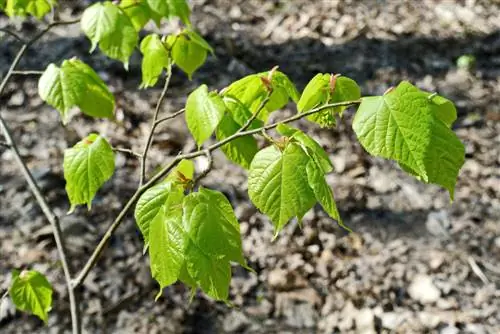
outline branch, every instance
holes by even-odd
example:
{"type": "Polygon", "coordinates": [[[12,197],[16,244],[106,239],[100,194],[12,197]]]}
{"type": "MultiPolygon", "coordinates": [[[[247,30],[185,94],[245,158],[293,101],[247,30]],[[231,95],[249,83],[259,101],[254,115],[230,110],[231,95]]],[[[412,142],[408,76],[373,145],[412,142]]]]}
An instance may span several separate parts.
{"type": "Polygon", "coordinates": [[[208,175],[208,174],[211,170],[213,166],[213,158],[211,153],[212,152],[207,149],[208,150],[203,150],[203,154],[207,157],[208,161],[208,165],[207,166],[193,181],[193,184],[192,182],[193,187],[202,179],[208,175]]]}
{"type": "Polygon", "coordinates": [[[41,75],[45,72],[41,71],[31,70],[27,70],[19,71],[21,70],[17,70],[12,72],[13,75],[41,75]]]}
{"type": "MultiPolygon", "coordinates": [[[[76,297],[75,291],[71,286],[71,275],[67,259],[67,253],[64,241],[62,236],[62,232],[59,219],[50,207],[43,195],[34,178],[21,157],[19,150],[1,113],[0,114],[0,127],[3,132],[6,141],[13,153],[14,157],[20,168],[23,175],[27,182],[32,193],[36,199],[44,214],[51,225],[58,252],[61,262],[67,287],[69,298],[73,334],[77,334],[81,332],[79,311],[79,304],[76,297]]],[[[70,21],[59,21],[50,24],[31,39],[22,45],[9,68],[7,73],[0,84],[0,96],[3,93],[8,83],[26,50],[52,28],[59,25],[70,24],[78,22],[70,21]]]]}
{"type": "Polygon", "coordinates": [[[0,28],[0,32],[2,32],[13,37],[17,40],[21,42],[21,43],[25,43],[24,39],[14,32],[5,28],[0,28]]]}
{"type": "Polygon", "coordinates": [[[240,133],[246,130],[258,116],[270,99],[272,92],[273,91],[268,91],[267,95],[265,98],[261,103],[256,111],[247,121],[237,132],[238,133],[240,133]]]}
{"type": "Polygon", "coordinates": [[[124,153],[134,156],[141,159],[142,157],[142,155],[141,154],[134,151],[130,149],[115,147],[113,147],[113,151],[124,153]]]}
{"type": "Polygon", "coordinates": [[[0,146],[3,147],[4,147],[8,149],[11,147],[7,142],[1,141],[0,142],[0,146]]]}
{"type": "Polygon", "coordinates": [[[163,90],[157,103],[151,124],[150,130],[148,134],[142,155],[141,161],[141,165],[140,178],[139,186],[142,186],[145,180],[147,155],[153,139],[155,128],[156,130],[157,122],[162,103],[166,96],[172,74],[172,65],[170,64],[167,70],[167,74],[163,90]]]}
{"type": "Polygon", "coordinates": [[[157,120],[156,122],[156,126],[157,126],[162,123],[174,118],[184,113],[185,111],[185,109],[183,108],[178,111],[174,113],[163,118],[157,120]]]}
{"type": "Polygon", "coordinates": [[[125,205],[114,221],[107,230],[82,270],[72,282],[73,289],[80,286],[97,262],[107,243],[116,229],[117,229],[130,209],[143,193],[154,185],[163,178],[183,159],[192,159],[212,152],[224,145],[238,138],[259,133],[259,132],[272,129],[276,127],[280,124],[286,124],[316,113],[328,108],[342,106],[349,106],[361,104],[361,100],[354,100],[329,104],[318,107],[306,112],[297,114],[284,120],[255,129],[240,132],[232,135],[219,142],[212,145],[205,149],[179,155],[157,173],[145,184],[136,191],[125,205]]]}

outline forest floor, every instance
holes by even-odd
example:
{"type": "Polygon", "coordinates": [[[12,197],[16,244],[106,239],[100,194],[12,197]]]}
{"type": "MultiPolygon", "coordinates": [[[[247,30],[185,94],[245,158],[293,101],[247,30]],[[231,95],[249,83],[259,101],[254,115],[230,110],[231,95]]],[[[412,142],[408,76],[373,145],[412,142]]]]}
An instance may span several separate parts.
{"type": "MultiPolygon", "coordinates": [[[[233,309],[199,294],[188,304],[189,293],[180,283],[166,289],[161,299],[153,301],[159,288],[150,276],[149,259],[142,255],[143,243],[131,213],[122,224],[81,290],[84,328],[90,333],[438,333],[499,333],[500,323],[500,6],[497,1],[466,0],[462,1],[387,1],[228,0],[213,1],[195,0],[193,24],[216,50],[191,81],[176,70],[163,114],[181,109],[188,93],[203,82],[216,90],[245,75],[279,66],[301,89],[316,72],[341,73],[358,81],[364,95],[379,94],[402,80],[409,80],[424,90],[435,91],[455,102],[459,115],[454,129],[466,147],[466,160],[457,184],[454,203],[450,203],[447,193],[436,186],[423,184],[404,173],[392,162],[369,157],[359,144],[351,128],[352,112],[348,112],[335,130],[321,129],[304,121],[297,123],[327,148],[336,170],[326,178],[333,188],[344,222],[356,232],[348,235],[317,207],[306,215],[302,229],[292,221],[273,243],[273,226],[248,200],[245,170],[228,163],[219,151],[215,156],[215,168],[202,183],[227,194],[240,221],[245,256],[256,274],[234,266],[230,294],[233,309]],[[472,70],[457,69],[456,58],[468,54],[474,55],[477,64],[472,70]]],[[[109,60],[98,51],[89,55],[90,44],[75,25],[54,30],[28,52],[21,69],[43,70],[49,63],[76,56],[92,65],[112,88],[117,100],[116,121],[94,120],[77,115],[67,127],[62,127],[58,113],[37,96],[37,77],[15,77],[0,100],[0,110],[7,120],[29,166],[57,214],[61,217],[72,267],[80,268],[138,183],[139,163],[132,157],[118,154],[116,173],[98,194],[89,213],[83,206],[69,216],[62,169],[63,150],[93,131],[105,135],[113,145],[140,151],[160,88],[140,90],[140,55],[133,55],[128,73],[119,62],[109,60]]],[[[8,287],[12,268],[34,268],[46,274],[56,289],[47,327],[34,317],[15,311],[8,297],[0,302],[0,333],[62,333],[70,330],[67,293],[49,225],[31,194],[11,154],[0,145],[0,293],[8,287]]],[[[150,171],[181,151],[195,148],[182,118],[159,128],[151,153],[150,171]]],[[[0,77],[4,75],[20,44],[13,39],[0,35],[0,77]]],[[[61,7],[62,17],[77,17],[88,1],[74,1],[61,7]]],[[[0,17],[0,24],[32,34],[37,26],[32,22],[10,24],[5,17],[0,17]]],[[[291,106],[272,117],[282,118],[294,111],[291,106]]],[[[167,33],[176,26],[171,24],[160,30],[167,33]]]]}

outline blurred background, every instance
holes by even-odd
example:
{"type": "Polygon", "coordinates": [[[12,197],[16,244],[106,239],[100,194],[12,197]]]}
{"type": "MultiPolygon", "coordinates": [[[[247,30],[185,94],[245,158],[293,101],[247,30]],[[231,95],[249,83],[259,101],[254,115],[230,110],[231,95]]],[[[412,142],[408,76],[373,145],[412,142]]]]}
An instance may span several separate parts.
{"type": "MultiPolygon", "coordinates": [[[[454,128],[466,148],[466,161],[458,180],[454,202],[450,204],[448,194],[437,186],[421,184],[391,162],[369,157],[355,138],[351,126],[353,112],[348,112],[334,130],[299,122],[329,153],[336,170],[326,178],[333,188],[344,222],[356,232],[349,235],[317,207],[306,215],[302,229],[292,221],[274,242],[272,225],[248,200],[245,170],[227,162],[219,151],[215,156],[215,168],[202,183],[227,194],[240,221],[245,254],[256,275],[234,266],[230,294],[233,309],[198,294],[189,305],[189,292],[179,284],[167,288],[157,303],[153,299],[159,288],[151,278],[148,258],[142,255],[143,243],[131,214],[122,224],[81,290],[84,328],[90,333],[494,333],[500,332],[500,6],[497,0],[432,1],[239,0],[213,1],[191,0],[193,24],[216,50],[190,82],[181,71],[175,71],[163,114],[181,109],[188,93],[203,82],[218,90],[242,76],[279,66],[302,90],[316,72],[341,73],[358,81],[364,95],[380,94],[402,80],[408,80],[425,90],[436,92],[456,102],[459,116],[454,128]]],[[[113,145],[140,151],[161,87],[139,91],[141,58],[138,52],[132,57],[129,71],[97,51],[89,55],[90,44],[77,25],[55,29],[28,52],[19,69],[42,70],[50,63],[77,56],[92,66],[110,86],[117,99],[116,121],[94,120],[78,115],[66,128],[61,125],[58,113],[37,96],[37,77],[15,77],[0,100],[0,109],[7,119],[25,159],[62,222],[73,268],[80,268],[122,206],[137,187],[139,163],[132,157],[118,154],[116,173],[97,195],[90,213],[82,206],[69,216],[62,169],[63,150],[93,131],[105,135],[113,145]]],[[[56,290],[48,327],[34,317],[15,311],[8,297],[0,302],[0,333],[62,333],[70,329],[67,296],[51,230],[7,149],[0,147],[0,292],[8,288],[11,268],[34,268],[47,275],[56,290]]],[[[182,117],[160,128],[153,144],[149,168],[153,170],[180,151],[195,148],[182,117]]],[[[20,44],[4,34],[0,38],[0,76],[4,76],[20,44]]],[[[32,19],[24,23],[0,15],[0,26],[32,34],[41,26],[32,19]]],[[[91,1],[60,1],[62,19],[76,18],[91,1]]],[[[273,115],[277,120],[295,112],[293,105],[273,115]]],[[[159,31],[165,34],[176,30],[176,23],[165,24],[159,31]]]]}

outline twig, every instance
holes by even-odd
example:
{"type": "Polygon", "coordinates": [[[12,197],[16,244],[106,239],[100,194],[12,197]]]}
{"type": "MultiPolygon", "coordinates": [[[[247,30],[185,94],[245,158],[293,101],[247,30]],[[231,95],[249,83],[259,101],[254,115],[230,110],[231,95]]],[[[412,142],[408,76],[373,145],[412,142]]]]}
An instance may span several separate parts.
{"type": "Polygon", "coordinates": [[[130,149],[115,147],[113,147],[113,150],[117,152],[120,152],[135,156],[135,157],[140,158],[142,158],[142,156],[141,154],[134,151],[130,149]]]}
{"type": "MultiPolygon", "coordinates": [[[[63,269],[69,297],[72,326],[73,334],[79,334],[81,331],[79,309],[79,304],[76,297],[75,290],[71,286],[71,275],[67,259],[67,253],[61,230],[59,219],[50,207],[42,194],[33,176],[22,159],[16,144],[6,123],[0,112],[0,125],[7,143],[10,147],[19,166],[23,175],[27,182],[42,211],[52,226],[52,230],[63,269]]],[[[0,84],[0,96],[3,92],[8,82],[12,76],[22,57],[28,48],[52,28],[59,25],[72,24],[79,21],[59,21],[50,24],[28,41],[22,45],[10,66],[8,71],[0,84]]]]}
{"type": "Polygon", "coordinates": [[[473,272],[481,279],[484,284],[489,284],[489,280],[480,268],[473,257],[472,256],[468,256],[467,260],[473,272]]]}
{"type": "Polygon", "coordinates": [[[180,115],[184,113],[185,111],[185,109],[183,108],[178,111],[174,113],[163,118],[157,120],[156,122],[156,126],[171,119],[175,118],[180,115]]]}
{"type": "Polygon", "coordinates": [[[141,195],[164,177],[183,159],[192,159],[213,151],[230,142],[238,138],[259,133],[264,130],[269,130],[274,128],[281,124],[289,123],[319,112],[328,108],[342,106],[350,106],[360,104],[362,100],[347,101],[329,104],[318,107],[306,112],[297,114],[284,120],[254,129],[236,133],[204,149],[193,152],[178,155],[169,163],[156,174],[145,184],[139,188],[132,196],[125,205],[112,224],[108,228],[83,268],[78,275],[72,282],[73,289],[80,286],[97,262],[107,243],[116,229],[117,229],[128,212],[141,195]]]}
{"type": "Polygon", "coordinates": [[[157,102],[153,117],[151,124],[150,130],[148,134],[142,155],[141,160],[141,164],[140,179],[139,186],[142,186],[145,180],[147,155],[153,139],[155,128],[156,130],[157,122],[162,103],[166,96],[172,74],[172,65],[169,65],[167,69],[167,75],[165,81],[164,87],[159,99],[157,102]]]}
{"type": "Polygon", "coordinates": [[[21,71],[17,70],[12,72],[13,75],[41,75],[45,72],[42,71],[30,70],[25,70],[21,71]]]}
{"type": "Polygon", "coordinates": [[[0,142],[0,146],[4,147],[8,149],[11,147],[7,142],[1,141],[0,142]]]}
{"type": "Polygon", "coordinates": [[[193,187],[202,179],[208,175],[208,174],[211,170],[213,166],[213,158],[211,153],[208,149],[203,151],[203,154],[207,157],[208,161],[207,167],[194,179],[192,185],[194,186],[193,187]]]}
{"type": "Polygon", "coordinates": [[[268,91],[267,95],[263,101],[261,103],[255,113],[252,114],[252,115],[247,121],[237,132],[238,133],[240,133],[248,129],[251,125],[253,121],[257,118],[260,113],[264,108],[267,103],[269,102],[272,91],[268,91]]]}
{"type": "Polygon", "coordinates": [[[0,32],[2,32],[11,36],[22,43],[25,43],[24,39],[17,34],[12,31],[5,28],[0,28],[0,32]]]}

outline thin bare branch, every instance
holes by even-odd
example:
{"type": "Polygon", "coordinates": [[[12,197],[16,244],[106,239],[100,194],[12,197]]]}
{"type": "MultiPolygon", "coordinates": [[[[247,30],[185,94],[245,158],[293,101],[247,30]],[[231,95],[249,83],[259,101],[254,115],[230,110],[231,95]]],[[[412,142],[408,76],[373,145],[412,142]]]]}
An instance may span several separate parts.
{"type": "Polygon", "coordinates": [[[147,155],[152,142],[155,130],[157,126],[157,122],[160,110],[161,110],[161,106],[166,96],[172,74],[172,65],[169,65],[167,69],[167,73],[163,90],[158,101],[157,102],[152,121],[151,122],[150,130],[148,134],[142,155],[141,161],[141,165],[140,178],[139,186],[142,186],[144,182],[146,174],[146,165],[147,155]]]}
{"type": "Polygon", "coordinates": [[[20,36],[14,32],[8,29],[4,28],[0,28],[0,32],[2,32],[13,37],[17,40],[21,42],[21,43],[25,43],[24,39],[20,36]]]}
{"type": "Polygon", "coordinates": [[[174,113],[163,118],[157,120],[156,122],[156,126],[157,126],[162,123],[177,117],[185,112],[185,109],[183,108],[178,111],[174,113]]]}
{"type": "Polygon", "coordinates": [[[209,152],[208,148],[207,150],[203,150],[203,154],[207,157],[208,163],[206,167],[193,181],[193,187],[202,179],[207,176],[210,171],[212,170],[213,166],[213,157],[210,150],[209,152]]]}
{"type": "Polygon", "coordinates": [[[124,153],[127,154],[132,155],[140,159],[142,158],[142,156],[141,154],[134,151],[130,149],[115,147],[113,147],[113,151],[118,152],[124,153]]]}
{"type": "MultiPolygon", "coordinates": [[[[0,128],[3,133],[7,143],[12,151],[15,159],[19,166],[22,173],[28,184],[31,191],[38,203],[47,219],[51,225],[59,256],[63,270],[69,296],[72,328],[74,334],[79,334],[81,331],[79,309],[79,305],[75,291],[71,286],[72,277],[67,259],[67,253],[59,220],[51,208],[42,194],[34,178],[20,155],[19,150],[1,113],[0,114],[0,128]]],[[[11,64],[7,73],[0,84],[0,96],[3,93],[16,68],[27,49],[51,29],[56,26],[60,25],[77,23],[78,21],[74,21],[64,21],[54,22],[50,24],[28,41],[22,45],[11,64]]]]}
{"type": "Polygon", "coordinates": [[[253,121],[257,118],[260,113],[264,108],[267,103],[269,102],[272,91],[268,91],[267,95],[263,101],[261,103],[255,113],[252,114],[252,115],[247,121],[237,132],[238,133],[240,133],[244,131],[249,128],[253,121]]]}
{"type": "Polygon", "coordinates": [[[43,71],[29,70],[17,70],[12,72],[13,75],[42,75],[44,73],[43,71]]]}

